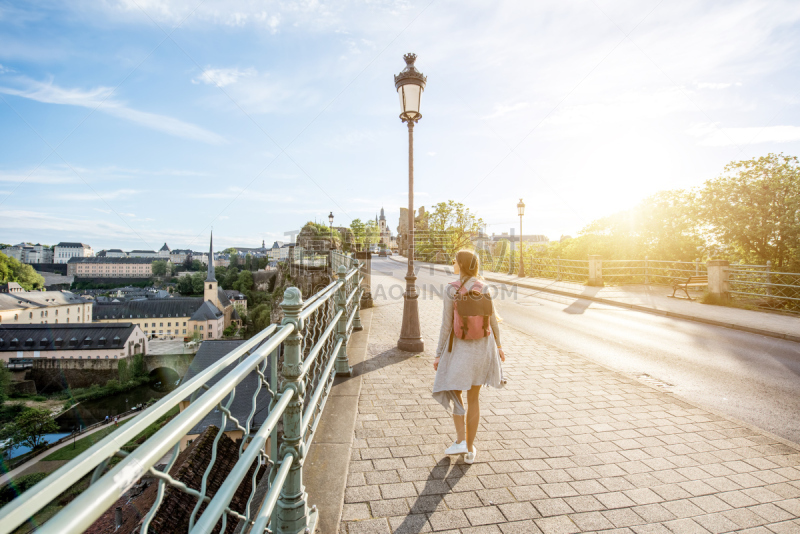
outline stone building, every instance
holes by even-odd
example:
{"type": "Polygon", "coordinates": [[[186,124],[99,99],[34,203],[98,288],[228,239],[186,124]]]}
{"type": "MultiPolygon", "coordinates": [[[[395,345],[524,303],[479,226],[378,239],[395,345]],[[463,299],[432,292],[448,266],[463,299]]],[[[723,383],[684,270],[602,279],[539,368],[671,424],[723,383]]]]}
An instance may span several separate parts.
{"type": "Polygon", "coordinates": [[[47,324],[88,323],[92,321],[93,301],[82,298],[68,291],[20,291],[13,287],[13,291],[0,293],[0,325],[47,324]]]}
{"type": "Polygon", "coordinates": [[[69,260],[67,267],[67,276],[74,276],[78,278],[88,278],[92,279],[103,278],[152,278],[152,259],[137,257],[98,257],[84,258],[76,257],[69,260]]]}
{"type": "MultiPolygon", "coordinates": [[[[214,273],[214,265],[209,265],[205,282],[203,298],[195,297],[143,300],[112,303],[96,303],[93,317],[95,322],[135,322],[149,337],[164,338],[183,337],[187,339],[197,332],[203,340],[222,338],[223,330],[232,324],[241,325],[241,317],[223,289],[219,288],[214,273]]],[[[213,257],[213,235],[210,244],[209,257],[213,257]]],[[[145,258],[140,261],[151,261],[145,258]]]]}
{"type": "Polygon", "coordinates": [[[379,245],[381,244],[385,246],[385,248],[392,249],[397,249],[397,244],[392,235],[385,216],[384,208],[382,207],[380,211],[380,216],[376,216],[376,224],[378,225],[379,233],[379,245]]]}
{"type": "Polygon", "coordinates": [[[34,245],[29,243],[20,243],[20,244],[5,248],[0,251],[4,254],[21,262],[21,263],[32,264],[53,263],[53,249],[49,247],[39,244],[34,245]]]}
{"type": "MultiPolygon", "coordinates": [[[[397,240],[396,240],[398,252],[400,255],[407,256],[408,250],[408,246],[407,242],[408,238],[408,208],[400,208],[399,224],[397,228],[397,240]]],[[[418,210],[418,215],[415,215],[415,231],[420,229],[420,225],[425,225],[426,217],[425,208],[421,206],[418,210]]]]}
{"type": "Polygon", "coordinates": [[[137,325],[130,323],[119,323],[114,325],[100,324],[52,324],[6,325],[0,326],[0,359],[6,363],[13,359],[116,359],[125,358],[138,354],[146,354],[148,349],[146,336],[137,325]]]}
{"type": "Polygon", "coordinates": [[[83,243],[75,242],[61,242],[54,246],[53,259],[53,263],[67,264],[71,258],[76,258],[92,257],[94,254],[92,247],[83,243]]]}

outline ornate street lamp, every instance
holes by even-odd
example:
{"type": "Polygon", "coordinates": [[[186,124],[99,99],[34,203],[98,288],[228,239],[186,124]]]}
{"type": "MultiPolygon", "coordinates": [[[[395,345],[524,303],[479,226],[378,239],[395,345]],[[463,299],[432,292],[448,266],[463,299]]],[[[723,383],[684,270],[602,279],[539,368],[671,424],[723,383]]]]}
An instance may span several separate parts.
{"type": "Polygon", "coordinates": [[[329,248],[333,249],[333,239],[332,226],[334,218],[334,216],[331,211],[328,217],[329,221],[330,229],[330,235],[331,247],[329,248]]]}
{"type": "Polygon", "coordinates": [[[414,258],[414,228],[415,216],[413,198],[413,132],[415,123],[421,118],[420,109],[420,100],[425,87],[427,78],[413,66],[417,56],[413,52],[403,56],[407,66],[394,78],[401,105],[400,120],[408,124],[409,146],[409,168],[408,221],[408,265],[406,277],[406,285],[401,332],[398,344],[398,349],[409,352],[422,352],[424,348],[424,342],[421,335],[418,306],[418,296],[415,283],[416,279],[413,266],[414,258]]]}
{"type": "Polygon", "coordinates": [[[520,234],[519,259],[520,263],[519,272],[519,277],[524,277],[525,275],[524,271],[523,250],[522,218],[524,214],[525,205],[522,199],[519,200],[521,201],[517,204],[518,212],[520,219],[520,234]]]}

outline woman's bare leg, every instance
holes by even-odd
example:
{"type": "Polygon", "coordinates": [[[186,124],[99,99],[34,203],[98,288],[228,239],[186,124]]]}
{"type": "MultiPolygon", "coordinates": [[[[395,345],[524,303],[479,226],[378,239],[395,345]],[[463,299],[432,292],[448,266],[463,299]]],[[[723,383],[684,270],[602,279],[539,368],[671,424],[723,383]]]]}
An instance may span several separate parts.
{"type": "MultiPolygon", "coordinates": [[[[461,415],[453,415],[453,418],[457,437],[456,438],[456,442],[461,443],[466,439],[465,416],[461,415]]],[[[463,407],[462,391],[452,391],[461,401],[463,407]]]]}
{"type": "Polygon", "coordinates": [[[467,393],[466,435],[467,445],[467,450],[471,452],[473,450],[473,446],[480,420],[480,413],[479,394],[481,386],[479,385],[474,385],[467,393]]]}

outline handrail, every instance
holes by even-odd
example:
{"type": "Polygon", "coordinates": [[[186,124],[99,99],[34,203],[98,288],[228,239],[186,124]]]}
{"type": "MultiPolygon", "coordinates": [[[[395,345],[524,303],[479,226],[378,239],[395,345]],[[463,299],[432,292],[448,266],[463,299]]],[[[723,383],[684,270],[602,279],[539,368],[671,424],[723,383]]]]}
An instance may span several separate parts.
{"type": "Polygon", "coordinates": [[[359,309],[360,277],[358,261],[343,257],[337,279],[303,303],[299,289],[287,288],[283,301],[284,319],[282,325],[272,325],[210,365],[129,422],[112,433],[0,510],[0,534],[8,534],[32,517],[94,468],[95,475],[90,486],[40,527],[44,534],[83,533],[145,474],[157,479],[158,488],[154,503],[141,519],[142,534],[156,527],[150,523],[165,512],[166,488],[192,496],[196,505],[187,527],[191,533],[207,533],[228,521],[241,521],[258,528],[252,532],[277,531],[279,525],[294,532],[316,523],[316,508],[304,506],[305,496],[292,490],[302,484],[303,459],[313,439],[330,393],[334,375],[350,371],[346,347],[352,329],[360,329],[359,309]],[[216,409],[220,412],[216,435],[208,435],[211,456],[198,487],[190,487],[172,472],[185,436],[216,409]],[[215,462],[231,445],[221,443],[223,435],[234,430],[242,432],[242,441],[220,487],[209,497],[210,475],[222,465],[215,462]],[[121,448],[183,401],[191,398],[190,403],[133,451],[126,454],[121,448]],[[257,388],[241,393],[251,408],[232,408],[239,384],[256,374],[257,388]],[[247,476],[252,477],[249,497],[243,494],[242,509],[231,504],[247,476]],[[266,498],[255,491],[266,461],[269,483],[266,498]],[[162,472],[154,466],[171,450],[173,454],[162,472]],[[116,455],[123,459],[103,475],[110,459],[116,455]],[[271,399],[269,413],[264,409],[262,391],[271,399]],[[282,418],[284,433],[278,434],[277,425],[282,418]],[[304,517],[296,517],[296,509],[307,510],[304,517]],[[257,413],[265,414],[265,419],[254,419],[257,413]],[[303,347],[312,346],[305,357],[303,347]],[[283,459],[276,464],[279,450],[283,459]],[[270,451],[265,447],[271,438],[270,451]]]}
{"type": "Polygon", "coordinates": [[[206,533],[211,532],[216,525],[219,518],[223,514],[239,485],[266,443],[268,436],[283,415],[294,394],[294,390],[288,390],[282,393],[278,402],[264,423],[250,442],[247,449],[228,475],[225,481],[217,491],[209,504],[191,532],[206,533]]]}
{"type": "Polygon", "coordinates": [[[60,534],[64,532],[81,532],[87,528],[128,489],[130,484],[135,481],[171,449],[174,445],[242,380],[246,377],[259,361],[275,349],[294,329],[293,325],[287,324],[263,346],[228,374],[225,380],[217,383],[170,422],[118,464],[97,483],[91,486],[64,508],[58,516],[64,516],[57,526],[51,521],[44,524],[41,530],[44,534],[60,534]],[[106,478],[111,484],[99,483],[106,478]]]}
{"type": "Polygon", "coordinates": [[[275,331],[278,325],[272,325],[193,378],[183,386],[174,390],[143,412],[147,417],[135,418],[104,438],[97,444],[82,453],[47,477],[46,483],[41,482],[7,505],[0,509],[0,533],[4,533],[7,526],[12,529],[23,523],[31,516],[74,484],[76,480],[81,478],[114,454],[143,431],[153,422],[161,417],[187,397],[202,387],[210,377],[214,376],[275,331]]]}

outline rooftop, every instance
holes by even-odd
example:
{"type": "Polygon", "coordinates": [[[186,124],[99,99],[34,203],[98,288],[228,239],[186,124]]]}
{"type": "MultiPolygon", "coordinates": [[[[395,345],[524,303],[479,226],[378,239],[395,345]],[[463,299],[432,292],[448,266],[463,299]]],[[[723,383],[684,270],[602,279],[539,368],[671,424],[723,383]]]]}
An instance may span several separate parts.
{"type": "Polygon", "coordinates": [[[85,304],[91,302],[68,291],[25,291],[27,292],[0,293],[0,310],[26,309],[33,308],[42,308],[74,304],[85,304]]]}
{"type": "Polygon", "coordinates": [[[131,258],[105,257],[99,256],[101,257],[74,257],[69,259],[67,263],[83,263],[106,264],[125,264],[138,263],[142,264],[146,263],[148,264],[152,263],[152,258],[131,258]]]}
{"type": "Polygon", "coordinates": [[[54,324],[10,325],[0,326],[0,352],[67,350],[85,350],[124,347],[125,343],[138,327],[131,323],[95,324],[90,323],[82,324],[54,324]]]}

